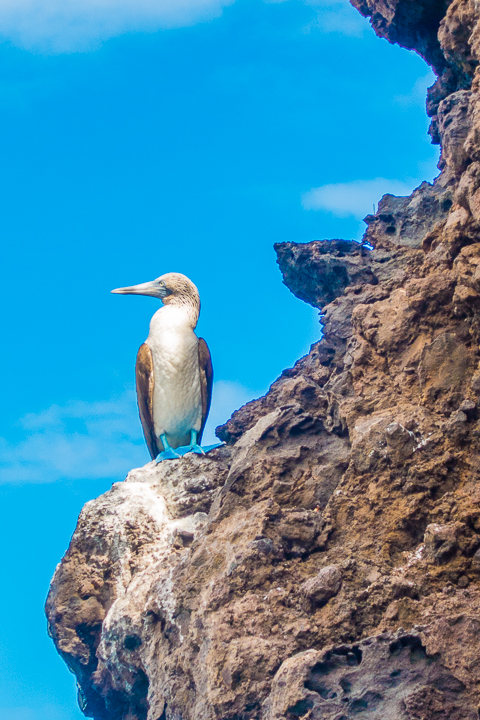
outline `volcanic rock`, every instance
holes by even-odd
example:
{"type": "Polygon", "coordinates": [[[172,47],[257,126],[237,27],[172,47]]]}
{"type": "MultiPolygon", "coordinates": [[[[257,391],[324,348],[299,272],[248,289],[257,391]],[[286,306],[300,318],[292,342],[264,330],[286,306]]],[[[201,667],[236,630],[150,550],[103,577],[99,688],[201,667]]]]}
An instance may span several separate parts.
{"type": "Polygon", "coordinates": [[[433,184],[423,182],[408,199],[386,195],[370,217],[362,243],[342,240],[277,244],[279,267],[293,294],[321,310],[325,337],[274,382],[266,395],[239,409],[217,433],[227,444],[203,457],[194,456],[137,469],[83,509],[66,555],[57,568],[46,605],[50,632],[61,656],[76,675],[82,712],[98,720],[346,720],[359,716],[380,720],[475,720],[480,702],[480,223],[480,5],[472,0],[351,0],[381,37],[417,51],[439,75],[428,96],[432,140],[441,144],[440,174],[433,184]]]}

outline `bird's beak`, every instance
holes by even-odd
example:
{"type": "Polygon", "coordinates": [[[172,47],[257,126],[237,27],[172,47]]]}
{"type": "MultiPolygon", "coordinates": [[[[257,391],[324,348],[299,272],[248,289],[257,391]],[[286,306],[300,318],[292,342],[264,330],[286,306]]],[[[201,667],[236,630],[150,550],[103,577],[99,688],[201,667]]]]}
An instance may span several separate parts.
{"type": "Polygon", "coordinates": [[[133,286],[114,289],[111,292],[115,294],[131,294],[144,295],[158,297],[158,287],[155,281],[151,281],[133,286]]]}

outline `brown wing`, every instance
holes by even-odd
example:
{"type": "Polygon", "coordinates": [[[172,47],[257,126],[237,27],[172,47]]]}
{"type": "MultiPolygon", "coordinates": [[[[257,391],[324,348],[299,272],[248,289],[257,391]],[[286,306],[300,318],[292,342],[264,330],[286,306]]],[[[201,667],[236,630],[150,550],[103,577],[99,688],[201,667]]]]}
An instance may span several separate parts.
{"type": "Polygon", "coordinates": [[[202,400],[202,422],[200,431],[198,437],[198,443],[200,444],[206,422],[210,408],[212,394],[213,376],[213,370],[210,352],[206,342],[203,338],[199,338],[198,347],[199,359],[200,377],[202,400]]]}
{"type": "Polygon", "coordinates": [[[153,361],[151,351],[148,345],[145,343],[140,346],[137,356],[136,363],[136,379],[137,399],[140,417],[146,442],[152,459],[155,459],[160,451],[158,447],[157,440],[155,435],[153,417],[153,400],[154,380],[153,361]]]}

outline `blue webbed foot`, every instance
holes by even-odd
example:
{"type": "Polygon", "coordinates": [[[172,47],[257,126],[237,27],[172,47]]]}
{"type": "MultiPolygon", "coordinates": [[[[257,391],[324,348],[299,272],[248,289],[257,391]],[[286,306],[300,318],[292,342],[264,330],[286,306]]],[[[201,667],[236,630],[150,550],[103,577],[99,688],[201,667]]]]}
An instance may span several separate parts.
{"type": "Polygon", "coordinates": [[[207,453],[212,450],[225,445],[227,443],[223,442],[218,442],[220,443],[212,444],[214,445],[205,446],[201,449],[205,452],[203,453],[207,453]]]}
{"type": "Polygon", "coordinates": [[[177,459],[181,457],[181,455],[175,450],[169,447],[168,449],[163,451],[157,455],[156,459],[155,459],[157,464],[161,462],[162,460],[171,459],[177,459]]]}
{"type": "Polygon", "coordinates": [[[190,451],[200,455],[204,455],[205,454],[205,450],[199,445],[196,443],[190,446],[190,451]]]}
{"type": "Polygon", "coordinates": [[[225,444],[224,442],[219,443],[203,447],[200,446],[197,441],[198,432],[193,429],[190,433],[190,444],[185,446],[177,447],[175,450],[178,456],[183,456],[187,454],[192,452],[200,455],[204,455],[211,450],[219,447],[225,444]]]}
{"type": "Polygon", "coordinates": [[[214,449],[225,445],[225,442],[219,443],[203,447],[195,443],[189,445],[176,448],[176,452],[182,455],[192,452],[196,454],[203,455],[214,449]]]}
{"type": "Polygon", "coordinates": [[[157,465],[163,460],[170,459],[177,459],[181,456],[176,450],[172,449],[167,439],[165,434],[161,434],[160,438],[165,449],[157,455],[156,460],[157,465]]]}
{"type": "Polygon", "coordinates": [[[198,454],[205,454],[204,450],[196,443],[187,446],[183,446],[176,448],[176,452],[183,456],[184,455],[191,452],[198,454]]]}

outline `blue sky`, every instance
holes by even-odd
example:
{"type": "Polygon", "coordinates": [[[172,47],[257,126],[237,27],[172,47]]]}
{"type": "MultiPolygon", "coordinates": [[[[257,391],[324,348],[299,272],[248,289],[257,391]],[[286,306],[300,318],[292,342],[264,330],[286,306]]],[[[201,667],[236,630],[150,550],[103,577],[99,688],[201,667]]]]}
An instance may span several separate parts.
{"type": "Polygon", "coordinates": [[[207,442],[213,439],[213,428],[245,401],[261,393],[319,337],[318,313],[298,300],[282,285],[273,250],[274,242],[362,236],[363,218],[386,191],[403,194],[436,175],[437,150],[429,144],[423,98],[434,77],[419,57],[375,37],[367,22],[343,0],[264,2],[260,0],[71,0],[3,0],[0,7],[0,230],[2,237],[2,331],[5,349],[1,357],[0,483],[4,577],[9,583],[1,597],[0,656],[0,720],[71,720],[82,717],[75,701],[73,681],[45,633],[43,602],[54,567],[67,547],[81,505],[148,460],[136,411],[133,386],[135,353],[147,335],[149,318],[158,306],[152,298],[110,296],[111,288],[147,281],[167,271],[185,272],[198,285],[203,303],[198,331],[211,346],[217,382],[207,442]]]}

